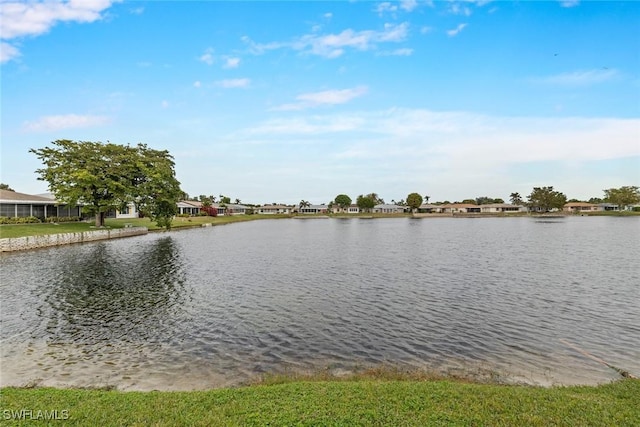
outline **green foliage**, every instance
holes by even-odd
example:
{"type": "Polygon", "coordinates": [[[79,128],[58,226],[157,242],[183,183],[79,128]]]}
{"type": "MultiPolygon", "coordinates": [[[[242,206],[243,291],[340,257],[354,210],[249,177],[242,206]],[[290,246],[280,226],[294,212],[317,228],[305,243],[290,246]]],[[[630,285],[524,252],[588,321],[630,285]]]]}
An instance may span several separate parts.
{"type": "Polygon", "coordinates": [[[547,187],[534,187],[532,192],[528,197],[528,202],[531,207],[536,207],[545,212],[549,211],[555,208],[560,210],[567,202],[566,195],[553,189],[552,185],[547,187]]]}
{"type": "Polygon", "coordinates": [[[0,183],[0,189],[11,191],[14,191],[15,193],[15,190],[11,188],[8,184],[2,183],[0,183]]]}
{"type": "MultiPolygon", "coordinates": [[[[44,167],[35,171],[40,175],[38,179],[49,182],[49,188],[59,202],[75,206],[81,205],[86,213],[96,216],[96,226],[103,226],[105,213],[114,209],[121,209],[133,201],[140,212],[159,221],[167,227],[172,209],[170,203],[176,204],[183,195],[175,176],[173,159],[168,152],[150,149],[144,143],[133,147],[107,143],[84,141],[58,140],[52,143],[53,147],[47,147],[40,149],[29,149],[43,162],[44,167]]],[[[176,205],[173,214],[177,213],[176,205]]]]}
{"type": "Polygon", "coordinates": [[[372,198],[371,195],[363,196],[365,195],[359,195],[356,200],[356,203],[360,210],[370,212],[372,208],[373,209],[376,204],[376,199],[372,198]]]}
{"type": "Polygon", "coordinates": [[[604,201],[608,203],[617,204],[621,210],[626,206],[634,205],[640,203],[640,188],[637,186],[625,186],[618,188],[612,188],[605,190],[603,190],[605,194],[604,201]]]}
{"type": "Polygon", "coordinates": [[[378,204],[383,204],[385,203],[383,199],[379,197],[380,196],[376,193],[369,193],[369,194],[365,196],[373,200],[374,202],[374,206],[378,204]]]}
{"type": "Polygon", "coordinates": [[[523,201],[521,196],[518,192],[514,192],[510,194],[510,202],[514,205],[522,205],[523,203],[523,201]]]}
{"type": "Polygon", "coordinates": [[[42,221],[38,218],[33,216],[29,216],[25,217],[0,217],[0,224],[26,224],[39,223],[42,221]]]}
{"type": "Polygon", "coordinates": [[[406,202],[409,207],[414,211],[420,207],[422,205],[423,201],[423,197],[419,194],[414,192],[415,193],[410,193],[407,197],[406,202]]]}
{"type": "Polygon", "coordinates": [[[467,204],[474,204],[475,206],[476,202],[476,199],[465,199],[460,203],[467,204]]]}
{"type": "Polygon", "coordinates": [[[335,197],[334,203],[340,207],[344,209],[350,206],[352,201],[352,200],[348,195],[344,194],[341,194],[335,197]]]}

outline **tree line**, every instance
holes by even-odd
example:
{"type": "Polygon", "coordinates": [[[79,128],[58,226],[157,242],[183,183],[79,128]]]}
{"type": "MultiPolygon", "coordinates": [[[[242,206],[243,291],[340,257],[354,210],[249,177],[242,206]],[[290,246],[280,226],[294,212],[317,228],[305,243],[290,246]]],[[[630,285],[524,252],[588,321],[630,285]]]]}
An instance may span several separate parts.
{"type": "MultiPolygon", "coordinates": [[[[36,170],[39,180],[47,181],[50,190],[58,201],[73,206],[83,206],[84,212],[95,216],[96,227],[103,227],[106,213],[112,210],[122,210],[132,202],[138,211],[155,221],[161,227],[170,228],[172,219],[178,213],[177,202],[190,198],[181,188],[175,176],[175,163],[168,151],[149,148],[146,144],[126,145],[86,141],[55,140],[50,147],[29,150],[43,162],[44,167],[36,170]]],[[[550,186],[534,188],[525,201],[518,192],[510,193],[510,202],[515,205],[526,205],[544,211],[562,208],[567,202],[567,196],[550,186]]],[[[612,203],[621,207],[640,203],[640,191],[637,185],[603,190],[604,198],[590,198],[589,203],[612,203]]],[[[377,193],[360,194],[356,199],[356,205],[364,212],[370,211],[377,205],[385,203],[377,193]]],[[[424,203],[429,203],[430,196],[414,192],[408,194],[405,200],[390,203],[408,207],[415,211],[424,203]]],[[[477,204],[505,203],[503,199],[484,196],[465,200],[461,203],[477,204]]],[[[347,194],[338,194],[330,204],[345,209],[352,205],[352,200],[347,194]]],[[[216,202],[216,196],[200,195],[199,199],[206,208],[216,202]]],[[[231,204],[231,198],[221,194],[217,201],[222,204],[231,204]]],[[[309,202],[301,199],[300,208],[309,207],[309,202]]],[[[9,185],[1,183],[0,188],[13,191],[9,185]]],[[[240,199],[235,199],[235,204],[241,204],[240,199]]],[[[450,203],[446,201],[434,204],[450,203]]]]}

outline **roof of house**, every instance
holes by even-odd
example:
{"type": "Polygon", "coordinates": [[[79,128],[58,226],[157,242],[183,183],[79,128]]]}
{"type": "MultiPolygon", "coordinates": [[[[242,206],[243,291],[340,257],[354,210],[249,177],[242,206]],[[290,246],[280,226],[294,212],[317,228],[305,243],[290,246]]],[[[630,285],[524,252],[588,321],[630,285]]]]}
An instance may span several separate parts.
{"type": "Polygon", "coordinates": [[[478,206],[481,207],[500,208],[520,208],[524,207],[522,205],[518,205],[503,203],[495,203],[493,204],[483,204],[478,206]]]}
{"type": "Polygon", "coordinates": [[[453,204],[448,204],[440,205],[440,208],[459,208],[457,209],[466,208],[478,208],[481,206],[479,205],[464,203],[451,203],[453,204]]]}
{"type": "Polygon", "coordinates": [[[214,204],[215,207],[220,208],[220,207],[229,209],[233,210],[234,209],[238,210],[245,209],[249,209],[249,207],[244,205],[238,204],[224,204],[224,206],[220,206],[220,204],[214,204]]]}
{"type": "Polygon", "coordinates": [[[14,203],[18,202],[25,203],[38,203],[53,204],[57,203],[55,200],[50,198],[22,193],[17,192],[3,189],[0,189],[0,202],[9,203],[14,203]]]}
{"type": "Polygon", "coordinates": [[[404,210],[404,206],[401,206],[393,204],[379,204],[374,206],[374,209],[400,209],[404,210]]]}
{"type": "Polygon", "coordinates": [[[585,202],[572,202],[564,204],[564,207],[582,207],[586,206],[590,207],[595,206],[594,204],[585,202]]]}
{"type": "Polygon", "coordinates": [[[290,209],[292,208],[290,206],[282,205],[277,204],[279,205],[265,205],[260,207],[260,209],[290,209]]]}
{"type": "Polygon", "coordinates": [[[185,201],[179,201],[178,203],[178,207],[189,207],[200,208],[202,207],[202,203],[199,201],[187,200],[183,200],[185,201]]]}

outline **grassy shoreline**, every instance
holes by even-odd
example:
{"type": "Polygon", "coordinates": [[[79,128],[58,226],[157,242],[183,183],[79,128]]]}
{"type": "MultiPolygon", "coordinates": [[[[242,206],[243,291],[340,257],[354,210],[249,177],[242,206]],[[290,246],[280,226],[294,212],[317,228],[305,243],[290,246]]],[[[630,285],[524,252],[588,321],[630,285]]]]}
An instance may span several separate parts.
{"type": "MultiPolygon", "coordinates": [[[[453,216],[449,214],[419,214],[415,215],[409,214],[375,214],[363,213],[361,214],[300,215],[281,214],[275,215],[241,215],[214,217],[193,217],[187,218],[177,217],[172,224],[172,230],[185,229],[209,225],[213,226],[241,222],[266,219],[301,218],[311,218],[318,217],[344,219],[410,218],[426,219],[431,218],[500,218],[531,217],[528,214],[458,214],[453,216]]],[[[56,224],[49,223],[33,224],[6,224],[0,225],[0,238],[9,238],[44,235],[64,233],[75,233],[96,230],[92,222],[72,222],[56,224]]],[[[128,225],[146,227],[151,232],[164,231],[148,218],[134,219],[106,219],[106,226],[113,229],[122,228],[128,225]]],[[[566,214],[565,217],[580,216],[614,216],[619,217],[640,216],[640,212],[594,212],[581,214],[566,214]]]]}
{"type": "Polygon", "coordinates": [[[293,381],[269,385],[256,385],[247,387],[184,392],[124,392],[107,390],[32,388],[5,388],[0,390],[3,425],[43,425],[42,419],[33,419],[45,411],[69,419],[49,422],[80,426],[93,425],[110,426],[133,425],[141,426],[276,425],[507,425],[547,426],[603,425],[632,426],[640,425],[640,407],[637,403],[640,395],[640,380],[627,379],[597,386],[579,386],[546,388],[529,386],[480,384],[443,380],[432,381],[363,379],[342,381],[293,381]]]}

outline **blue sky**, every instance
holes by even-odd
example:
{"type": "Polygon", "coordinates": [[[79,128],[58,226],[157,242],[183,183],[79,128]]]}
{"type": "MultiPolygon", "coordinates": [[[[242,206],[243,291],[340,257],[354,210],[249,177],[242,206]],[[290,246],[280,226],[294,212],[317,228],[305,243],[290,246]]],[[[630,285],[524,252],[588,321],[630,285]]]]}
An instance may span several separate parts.
{"type": "Polygon", "coordinates": [[[387,201],[404,199],[411,192],[451,201],[482,196],[508,198],[512,191],[527,196],[533,187],[551,185],[571,198],[585,199],[602,196],[602,189],[640,183],[640,2],[580,1],[403,1],[399,2],[343,1],[176,2],[154,1],[2,1],[1,100],[1,180],[20,192],[41,193],[48,189],[33,172],[42,165],[27,149],[43,147],[57,139],[142,143],[172,152],[183,190],[191,195],[222,194],[250,203],[297,202],[327,203],[342,192],[353,197],[375,191],[387,201]]]}

